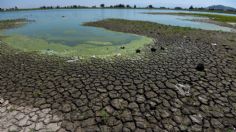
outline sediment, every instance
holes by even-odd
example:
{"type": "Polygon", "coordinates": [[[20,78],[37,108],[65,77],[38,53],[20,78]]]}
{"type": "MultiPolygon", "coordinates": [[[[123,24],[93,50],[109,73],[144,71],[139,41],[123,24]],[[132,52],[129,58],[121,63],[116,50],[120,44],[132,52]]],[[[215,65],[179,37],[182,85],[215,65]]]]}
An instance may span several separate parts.
{"type": "Polygon", "coordinates": [[[69,131],[73,131],[77,132],[84,131],[162,131],[226,131],[236,129],[236,75],[235,34],[228,33],[198,30],[168,26],[147,22],[109,19],[92,23],[88,23],[85,25],[100,27],[116,31],[132,33],[151,37],[155,40],[154,44],[148,46],[141,50],[142,55],[141,59],[133,59],[116,57],[111,60],[95,58],[87,60],[78,60],[77,62],[67,63],[65,58],[43,56],[31,53],[25,53],[14,49],[4,44],[0,43],[0,131],[56,131],[60,132],[69,131]],[[199,72],[196,68],[200,64],[204,64],[204,70],[199,72]],[[151,48],[157,49],[152,52],[151,48]],[[182,90],[180,86],[184,86],[182,90]]]}

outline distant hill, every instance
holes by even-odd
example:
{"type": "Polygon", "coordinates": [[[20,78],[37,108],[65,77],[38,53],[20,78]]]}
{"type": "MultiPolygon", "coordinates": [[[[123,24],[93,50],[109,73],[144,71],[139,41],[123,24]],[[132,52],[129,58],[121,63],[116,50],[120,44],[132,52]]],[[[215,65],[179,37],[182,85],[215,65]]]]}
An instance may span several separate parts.
{"type": "Polygon", "coordinates": [[[235,8],[222,5],[212,5],[214,6],[209,6],[208,9],[211,10],[224,10],[227,11],[225,10],[230,11],[236,11],[236,9],[235,8]]]}

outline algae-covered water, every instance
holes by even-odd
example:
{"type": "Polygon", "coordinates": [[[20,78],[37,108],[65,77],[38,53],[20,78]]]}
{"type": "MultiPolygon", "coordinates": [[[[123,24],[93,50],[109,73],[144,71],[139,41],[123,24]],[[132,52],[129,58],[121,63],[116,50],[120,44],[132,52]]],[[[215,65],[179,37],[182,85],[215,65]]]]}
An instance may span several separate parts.
{"type": "Polygon", "coordinates": [[[34,20],[34,22],[31,22],[21,27],[7,30],[2,33],[9,36],[3,40],[13,47],[21,49],[25,51],[39,51],[40,53],[55,54],[66,56],[91,56],[95,55],[99,56],[121,54],[127,54],[134,53],[137,48],[142,48],[146,44],[152,43],[152,39],[145,37],[132,34],[123,33],[115,32],[107,30],[100,28],[93,27],[83,26],[83,23],[87,22],[100,20],[108,18],[118,18],[134,20],[142,20],[156,22],[164,24],[187,27],[200,28],[210,30],[220,30],[227,31],[231,29],[211,24],[189,21],[183,20],[190,17],[155,15],[142,14],[143,12],[147,12],[150,10],[140,10],[130,9],[126,10],[112,9],[82,9],[76,10],[70,9],[68,10],[65,9],[61,10],[38,10],[30,11],[8,12],[2,12],[0,15],[0,20],[9,19],[25,18],[29,20],[34,20]],[[125,49],[121,49],[120,46],[125,46],[125,49]]]}

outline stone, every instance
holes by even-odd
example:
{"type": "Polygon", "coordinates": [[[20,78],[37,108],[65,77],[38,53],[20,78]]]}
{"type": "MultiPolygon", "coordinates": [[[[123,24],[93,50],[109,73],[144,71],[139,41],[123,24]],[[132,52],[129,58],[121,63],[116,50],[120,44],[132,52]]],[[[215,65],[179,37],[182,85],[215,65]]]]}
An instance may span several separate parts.
{"type": "Polygon", "coordinates": [[[199,71],[204,71],[205,67],[204,69],[204,64],[200,63],[196,66],[196,70],[199,71]]]}
{"type": "Polygon", "coordinates": [[[136,49],[136,53],[140,53],[142,51],[140,49],[136,49]]]}
{"type": "Polygon", "coordinates": [[[157,49],[155,48],[151,48],[151,52],[156,52],[157,49]]]}
{"type": "Polygon", "coordinates": [[[123,46],[121,46],[120,49],[125,49],[125,47],[123,46]]]}

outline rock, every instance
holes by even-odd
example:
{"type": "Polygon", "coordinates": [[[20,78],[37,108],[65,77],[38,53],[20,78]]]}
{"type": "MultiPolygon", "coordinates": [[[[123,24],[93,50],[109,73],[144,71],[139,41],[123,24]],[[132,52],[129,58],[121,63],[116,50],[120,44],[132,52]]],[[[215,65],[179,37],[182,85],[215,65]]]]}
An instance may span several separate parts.
{"type": "Polygon", "coordinates": [[[161,47],[161,50],[165,50],[165,48],[163,47],[161,47]]]}
{"type": "Polygon", "coordinates": [[[140,53],[141,51],[142,50],[138,49],[137,48],[136,53],[140,53]]]}
{"type": "Polygon", "coordinates": [[[205,67],[204,69],[204,64],[200,63],[199,63],[196,68],[197,71],[204,71],[205,67]]]}
{"type": "Polygon", "coordinates": [[[123,46],[121,46],[120,49],[125,49],[125,47],[123,46]]]}
{"type": "Polygon", "coordinates": [[[128,102],[123,99],[113,99],[111,102],[111,104],[115,109],[120,110],[124,109],[126,106],[127,108],[128,102]]]}

